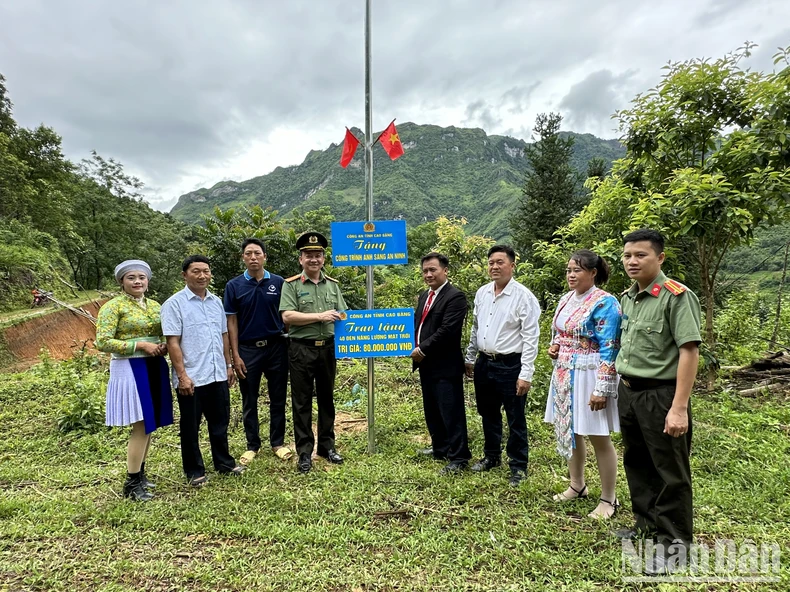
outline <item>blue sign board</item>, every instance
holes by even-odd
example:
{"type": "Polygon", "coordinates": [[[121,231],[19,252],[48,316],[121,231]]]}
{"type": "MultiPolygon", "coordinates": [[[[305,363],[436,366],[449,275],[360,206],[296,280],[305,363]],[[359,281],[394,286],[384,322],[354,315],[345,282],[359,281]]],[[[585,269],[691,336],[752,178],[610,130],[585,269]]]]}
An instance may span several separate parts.
{"type": "Polygon", "coordinates": [[[332,263],[335,266],[376,265],[407,264],[408,256],[405,219],[392,221],[344,222],[332,222],[331,229],[332,263]]]}
{"type": "Polygon", "coordinates": [[[393,356],[408,356],[414,348],[414,311],[410,308],[397,309],[349,310],[341,314],[343,320],[335,321],[335,352],[337,358],[363,358],[393,356]]]}

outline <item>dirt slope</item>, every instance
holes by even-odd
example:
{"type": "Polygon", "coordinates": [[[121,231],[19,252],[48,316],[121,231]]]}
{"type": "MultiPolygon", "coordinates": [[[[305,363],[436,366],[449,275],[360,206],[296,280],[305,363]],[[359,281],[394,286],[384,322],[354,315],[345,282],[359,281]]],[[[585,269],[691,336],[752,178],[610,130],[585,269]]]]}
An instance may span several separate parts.
{"type": "MultiPolygon", "coordinates": [[[[23,321],[0,330],[7,354],[5,357],[12,365],[37,360],[41,347],[47,347],[52,358],[63,359],[71,357],[74,347],[81,347],[85,340],[92,349],[95,336],[95,328],[90,321],[66,309],[59,309],[47,314],[23,321]]],[[[102,302],[85,304],[81,307],[95,317],[102,302]]]]}

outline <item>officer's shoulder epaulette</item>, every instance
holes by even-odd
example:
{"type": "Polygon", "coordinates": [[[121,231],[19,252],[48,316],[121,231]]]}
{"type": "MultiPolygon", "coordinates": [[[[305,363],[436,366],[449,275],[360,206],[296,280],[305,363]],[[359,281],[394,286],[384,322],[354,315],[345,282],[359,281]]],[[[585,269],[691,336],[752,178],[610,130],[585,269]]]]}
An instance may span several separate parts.
{"type": "Polygon", "coordinates": [[[330,281],[335,283],[339,283],[339,281],[325,274],[324,273],[324,278],[330,281]]]}
{"type": "Polygon", "coordinates": [[[290,283],[300,278],[302,274],[298,274],[285,279],[285,282],[290,283]]]}
{"type": "Polygon", "coordinates": [[[676,296],[678,296],[687,290],[685,286],[671,279],[667,279],[662,285],[671,293],[676,296]]]}

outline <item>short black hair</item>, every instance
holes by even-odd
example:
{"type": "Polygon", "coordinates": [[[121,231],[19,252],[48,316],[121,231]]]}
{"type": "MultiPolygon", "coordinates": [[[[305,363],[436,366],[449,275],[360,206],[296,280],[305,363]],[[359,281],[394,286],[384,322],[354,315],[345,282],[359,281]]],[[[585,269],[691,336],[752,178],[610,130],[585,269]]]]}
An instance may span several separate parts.
{"type": "Polygon", "coordinates": [[[251,244],[257,245],[261,248],[263,253],[266,254],[266,248],[264,242],[260,239],[252,237],[254,238],[248,238],[243,241],[241,247],[242,253],[245,251],[247,246],[251,244]]]}
{"type": "Polygon", "coordinates": [[[659,231],[651,229],[641,229],[628,233],[623,239],[623,244],[631,242],[637,242],[646,241],[650,242],[652,247],[656,254],[661,254],[664,250],[664,238],[659,231]]]}
{"type": "Polygon", "coordinates": [[[605,284],[609,277],[610,271],[609,266],[604,259],[592,251],[587,249],[582,249],[575,252],[571,255],[570,260],[575,262],[583,269],[589,271],[596,269],[596,274],[594,280],[595,285],[601,285],[605,284]]]}
{"type": "Polygon", "coordinates": [[[448,257],[443,254],[436,252],[430,252],[421,258],[421,267],[428,260],[433,259],[437,259],[443,268],[449,268],[449,261],[448,257]]]}
{"type": "Polygon", "coordinates": [[[184,261],[182,265],[182,271],[186,272],[192,264],[197,263],[205,263],[210,265],[210,261],[207,257],[203,255],[195,254],[187,257],[184,261]]]}
{"type": "Polygon", "coordinates": [[[487,253],[487,257],[490,258],[492,254],[502,252],[507,255],[511,262],[515,262],[516,258],[516,254],[514,250],[511,246],[502,244],[496,244],[491,247],[487,253]]]}

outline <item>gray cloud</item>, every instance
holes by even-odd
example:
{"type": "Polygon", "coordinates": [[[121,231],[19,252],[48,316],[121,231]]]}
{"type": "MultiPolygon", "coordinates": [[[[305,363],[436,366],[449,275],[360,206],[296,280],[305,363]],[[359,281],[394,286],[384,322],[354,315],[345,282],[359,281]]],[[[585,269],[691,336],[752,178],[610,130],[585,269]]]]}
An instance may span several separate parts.
{"type": "MultiPolygon", "coordinates": [[[[0,70],[5,76],[19,122],[30,127],[44,121],[63,135],[65,152],[74,160],[87,156],[91,148],[120,160],[165,201],[209,176],[213,181],[238,175],[238,162],[264,143],[275,164],[294,164],[277,158],[279,149],[271,135],[282,129],[294,131],[297,143],[320,137],[320,143],[289,149],[287,158],[342,139],[343,125],[363,127],[363,1],[338,0],[187,0],[118,2],[27,0],[0,3],[0,70]]],[[[654,81],[666,60],[721,54],[737,47],[745,40],[777,39],[790,21],[786,0],[759,0],[760,11],[744,10],[732,19],[733,2],[705,4],[699,15],[688,9],[686,0],[646,4],[615,0],[604,3],[503,0],[448,0],[444,2],[401,0],[397,2],[373,2],[374,127],[383,127],[390,120],[482,126],[490,133],[525,134],[536,114],[562,106],[570,128],[605,133],[611,129],[610,114],[654,81]],[[716,35],[704,35],[699,19],[710,22],[715,17],[716,35]]]]}
{"type": "Polygon", "coordinates": [[[567,95],[560,101],[559,108],[564,117],[566,124],[566,129],[577,130],[586,130],[600,126],[612,115],[617,108],[624,105],[626,92],[630,80],[634,74],[631,70],[615,75],[608,68],[591,73],[581,81],[573,85],[567,95]]]}

